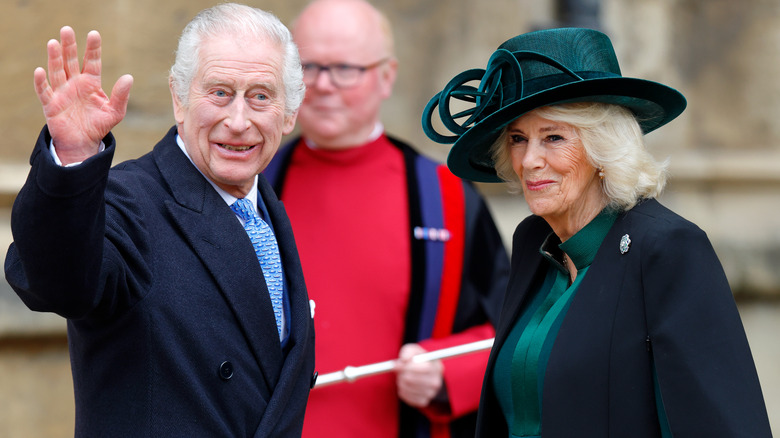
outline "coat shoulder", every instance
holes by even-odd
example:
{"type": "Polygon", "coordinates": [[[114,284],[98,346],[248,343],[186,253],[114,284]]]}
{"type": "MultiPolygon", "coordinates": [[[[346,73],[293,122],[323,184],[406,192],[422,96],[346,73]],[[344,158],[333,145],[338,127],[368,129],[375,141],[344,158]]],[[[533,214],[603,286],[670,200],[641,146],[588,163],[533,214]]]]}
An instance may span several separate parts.
{"type": "Polygon", "coordinates": [[[630,215],[634,221],[654,221],[671,226],[693,227],[698,228],[695,224],[662,204],[658,201],[654,199],[649,199],[640,202],[633,208],[626,213],[630,215]]]}
{"type": "Polygon", "coordinates": [[[545,220],[541,216],[531,215],[521,221],[517,226],[513,235],[513,248],[520,248],[528,245],[532,242],[538,243],[533,247],[538,249],[542,242],[549,234],[552,230],[545,220]]]}

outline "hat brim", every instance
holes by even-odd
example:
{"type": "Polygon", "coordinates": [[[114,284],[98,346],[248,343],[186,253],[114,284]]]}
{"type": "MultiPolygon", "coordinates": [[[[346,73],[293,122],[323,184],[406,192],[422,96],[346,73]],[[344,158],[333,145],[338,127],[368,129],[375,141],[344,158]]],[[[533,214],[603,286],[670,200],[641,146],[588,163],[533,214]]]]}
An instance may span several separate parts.
{"type": "Polygon", "coordinates": [[[579,102],[600,102],[620,105],[628,108],[634,113],[644,134],[648,133],[669,122],[681,114],[687,104],[685,97],[675,89],[656,82],[635,78],[617,77],[615,78],[598,78],[564,84],[529,96],[512,103],[481,120],[460,136],[451,149],[447,159],[447,165],[454,174],[462,178],[479,182],[503,182],[496,174],[490,148],[499,136],[504,127],[522,115],[541,107],[559,104],[579,102]]]}

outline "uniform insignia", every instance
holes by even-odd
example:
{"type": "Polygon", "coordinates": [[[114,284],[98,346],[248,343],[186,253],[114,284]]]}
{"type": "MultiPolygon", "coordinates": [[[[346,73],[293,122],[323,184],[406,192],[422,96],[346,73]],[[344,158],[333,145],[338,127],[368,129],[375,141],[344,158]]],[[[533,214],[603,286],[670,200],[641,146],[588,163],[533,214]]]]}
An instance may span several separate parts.
{"type": "Polygon", "coordinates": [[[414,237],[418,240],[426,240],[446,242],[451,239],[451,234],[449,230],[443,228],[423,227],[414,227],[414,237]]]}

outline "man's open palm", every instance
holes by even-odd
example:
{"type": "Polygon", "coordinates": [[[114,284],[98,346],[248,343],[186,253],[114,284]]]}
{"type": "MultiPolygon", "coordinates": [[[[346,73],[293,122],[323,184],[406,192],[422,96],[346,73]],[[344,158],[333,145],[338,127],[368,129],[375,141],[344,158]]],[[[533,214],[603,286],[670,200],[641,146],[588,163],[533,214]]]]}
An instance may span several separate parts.
{"type": "Polygon", "coordinates": [[[82,161],[95,154],[101,141],[124,117],[133,80],[132,76],[126,75],[119,78],[112,89],[111,97],[107,96],[101,86],[101,37],[97,31],[91,31],[87,37],[83,69],[80,69],[75,34],[72,28],[66,26],[61,29],[61,42],[52,39],[47,43],[48,63],[48,82],[46,71],[40,67],[35,70],[34,77],[35,89],[41,103],[48,127],[54,141],[57,154],[64,164],[82,161]]]}

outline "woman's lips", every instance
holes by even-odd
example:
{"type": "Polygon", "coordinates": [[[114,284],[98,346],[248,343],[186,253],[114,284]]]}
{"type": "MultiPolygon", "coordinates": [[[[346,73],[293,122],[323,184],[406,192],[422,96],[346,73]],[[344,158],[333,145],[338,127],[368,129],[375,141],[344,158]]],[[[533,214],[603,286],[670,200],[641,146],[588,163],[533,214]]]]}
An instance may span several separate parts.
{"type": "Polygon", "coordinates": [[[536,180],[534,181],[526,181],[526,186],[528,189],[533,191],[540,190],[554,183],[554,181],[552,180],[536,180]]]}

